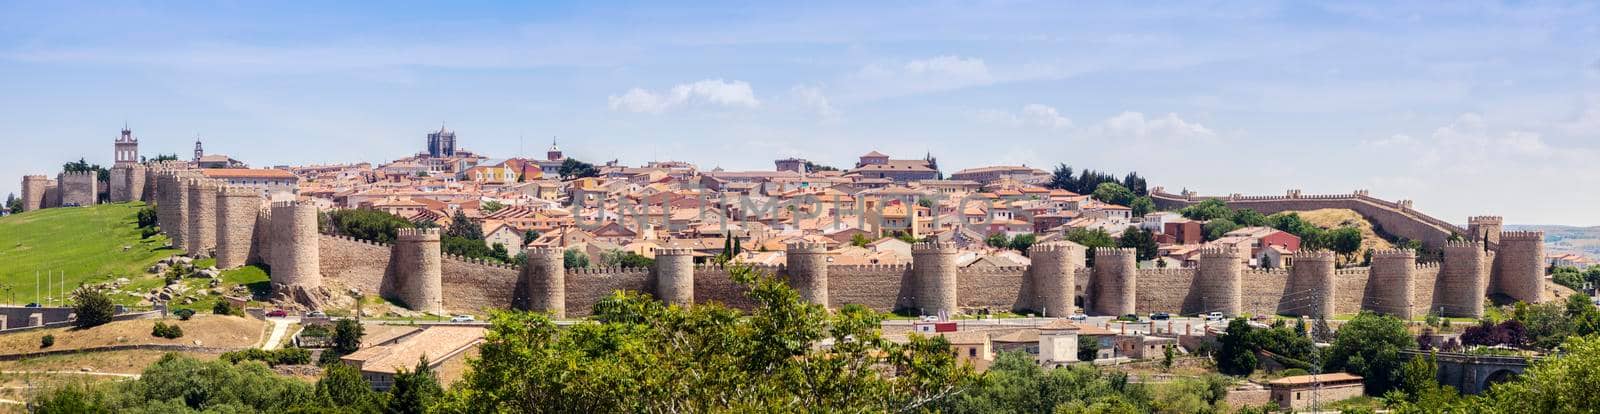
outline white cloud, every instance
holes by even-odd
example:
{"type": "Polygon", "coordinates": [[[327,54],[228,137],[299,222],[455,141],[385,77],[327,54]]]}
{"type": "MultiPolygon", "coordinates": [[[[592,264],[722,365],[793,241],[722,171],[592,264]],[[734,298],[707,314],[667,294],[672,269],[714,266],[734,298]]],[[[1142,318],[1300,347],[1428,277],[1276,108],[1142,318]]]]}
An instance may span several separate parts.
{"type": "Polygon", "coordinates": [[[991,79],[988,67],[982,59],[946,55],[929,59],[909,61],[905,65],[905,71],[914,74],[934,74],[979,81],[987,81],[991,79]]]}
{"type": "Polygon", "coordinates": [[[1102,137],[1141,140],[1209,140],[1218,137],[1216,132],[1197,122],[1186,121],[1173,112],[1163,116],[1148,118],[1141,112],[1126,111],[1089,128],[1089,133],[1102,137]]]}
{"type": "Polygon", "coordinates": [[[848,80],[853,83],[849,89],[858,97],[868,99],[944,91],[993,84],[997,79],[983,59],[948,55],[901,62],[884,62],[865,65],[848,80]]]}
{"type": "Polygon", "coordinates": [[[1410,135],[1404,134],[1394,134],[1389,137],[1373,140],[1365,140],[1361,142],[1363,146],[1375,148],[1410,145],[1414,140],[1410,135]]]}
{"type": "Polygon", "coordinates": [[[1056,108],[1041,104],[1029,104],[1022,107],[1019,113],[1014,113],[1005,110],[991,109],[978,110],[974,115],[977,119],[983,122],[1014,127],[1032,127],[1048,129],[1060,129],[1072,127],[1073,123],[1069,118],[1062,116],[1056,108]]]}
{"type": "Polygon", "coordinates": [[[691,83],[679,84],[666,91],[656,92],[634,87],[622,95],[612,95],[608,99],[610,109],[640,113],[660,113],[674,108],[692,104],[707,104],[719,106],[753,108],[759,107],[760,103],[749,83],[742,81],[725,81],[721,79],[707,79],[691,83]]]}
{"type": "Polygon", "coordinates": [[[791,88],[791,93],[806,107],[814,111],[818,117],[825,121],[833,121],[838,119],[840,115],[839,111],[832,106],[829,100],[818,87],[803,85],[798,85],[791,88]]]}

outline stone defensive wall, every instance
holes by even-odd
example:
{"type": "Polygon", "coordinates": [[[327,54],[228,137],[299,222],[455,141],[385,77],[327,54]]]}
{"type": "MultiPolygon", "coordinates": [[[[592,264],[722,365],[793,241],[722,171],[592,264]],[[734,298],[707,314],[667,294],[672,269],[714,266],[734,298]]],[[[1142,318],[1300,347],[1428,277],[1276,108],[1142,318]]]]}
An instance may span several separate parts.
{"type": "Polygon", "coordinates": [[[1221,200],[1233,209],[1250,209],[1268,215],[1284,211],[1306,211],[1320,209],[1347,209],[1355,211],[1381,228],[1385,233],[1413,240],[1419,240],[1429,249],[1437,250],[1453,235],[1467,235],[1469,230],[1414,210],[1410,200],[1389,201],[1370,196],[1366,190],[1358,190],[1349,194],[1311,195],[1303,193],[1299,190],[1288,190],[1284,196],[1250,196],[1235,194],[1224,196],[1200,196],[1190,192],[1183,194],[1166,193],[1162,187],[1155,187],[1150,192],[1150,196],[1159,209],[1178,209],[1207,200],[1221,200]]]}
{"type": "MultiPolygon", "coordinates": [[[[832,308],[855,303],[879,310],[928,315],[1009,311],[1057,316],[1080,312],[1096,315],[1160,312],[1332,316],[1368,310],[1411,317],[1437,312],[1450,316],[1481,316],[1485,296],[1502,295],[1536,302],[1543,287],[1542,234],[1534,232],[1501,232],[1486,219],[1474,226],[1485,230],[1484,240],[1449,241],[1440,246],[1442,262],[1421,262],[1415,250],[1374,251],[1371,267],[1335,269],[1331,252],[1300,251],[1287,269],[1246,269],[1247,252],[1223,248],[1206,248],[1194,268],[1139,268],[1133,249],[1090,249],[1068,242],[1040,243],[1029,250],[1032,266],[962,267],[956,264],[957,249],[949,243],[914,244],[911,265],[830,265],[824,246],[802,243],[787,246],[787,263],[756,268],[790,282],[805,300],[832,308]],[[1491,250],[1491,235],[1499,251],[1491,250]],[[1092,255],[1094,267],[1084,265],[1092,255]]],[[[520,267],[441,253],[437,229],[403,229],[391,245],[322,233],[315,205],[307,203],[276,203],[269,205],[237,188],[215,188],[183,171],[158,171],[153,177],[161,227],[196,256],[217,252],[220,264],[269,264],[274,298],[316,308],[328,296],[351,291],[380,296],[417,311],[432,313],[508,308],[543,311],[567,318],[589,315],[594,305],[618,290],[645,292],[674,304],[717,302],[738,309],[753,305],[723,266],[693,263],[694,251],[658,248],[654,268],[563,268],[560,248],[530,249],[528,265],[520,267]],[[193,225],[192,221],[214,220],[211,226],[193,225]]]]}

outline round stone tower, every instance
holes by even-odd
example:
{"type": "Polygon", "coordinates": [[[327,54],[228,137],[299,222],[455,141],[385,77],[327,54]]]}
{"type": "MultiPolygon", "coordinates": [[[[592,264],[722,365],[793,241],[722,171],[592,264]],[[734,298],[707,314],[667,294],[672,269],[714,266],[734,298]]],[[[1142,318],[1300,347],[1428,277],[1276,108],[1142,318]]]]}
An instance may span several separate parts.
{"type": "Polygon", "coordinates": [[[1198,263],[1197,284],[1201,292],[1201,312],[1220,312],[1231,317],[1243,314],[1241,281],[1245,257],[1244,252],[1230,246],[1228,247],[1207,247],[1200,252],[1198,263]]]}
{"type": "Polygon", "coordinates": [[[1468,218],[1468,232],[1467,239],[1470,241],[1478,241],[1490,245],[1497,245],[1503,230],[1503,218],[1499,216],[1473,216],[1468,218]]]}
{"type": "Polygon", "coordinates": [[[1094,294],[1090,299],[1095,314],[1117,316],[1134,313],[1136,308],[1137,282],[1137,251],[1132,248],[1102,248],[1094,249],[1095,263],[1093,268],[1091,285],[1094,289],[1094,294]]]}
{"type": "Polygon", "coordinates": [[[1414,317],[1413,304],[1417,252],[1409,249],[1374,250],[1370,267],[1369,296],[1370,300],[1363,307],[1408,320],[1414,317]]]}
{"type": "Polygon", "coordinates": [[[437,314],[443,314],[441,238],[438,228],[403,228],[397,230],[397,239],[392,249],[393,259],[393,279],[383,287],[388,288],[386,295],[397,299],[411,310],[437,314]]]}
{"type": "MultiPolygon", "coordinates": [[[[527,298],[523,308],[531,311],[548,313],[555,318],[565,318],[566,303],[565,272],[563,251],[559,248],[539,247],[526,250],[527,261],[521,269],[519,276],[527,290],[527,298]]],[[[657,261],[661,261],[661,257],[658,250],[657,261]]]]}
{"type": "Polygon", "coordinates": [[[1544,290],[1544,272],[1546,264],[1544,252],[1544,233],[1540,231],[1516,231],[1501,233],[1498,237],[1498,249],[1495,253],[1493,277],[1495,292],[1505,294],[1515,300],[1531,303],[1542,302],[1542,294],[1544,290]]]}
{"type": "Polygon", "coordinates": [[[273,251],[270,264],[270,280],[272,289],[275,296],[286,294],[295,295],[294,288],[315,288],[321,286],[319,239],[318,228],[318,211],[316,206],[308,203],[281,202],[273,204],[271,221],[274,228],[270,238],[273,251]]]}
{"type": "Polygon", "coordinates": [[[173,233],[170,228],[174,226],[174,217],[175,211],[171,197],[174,190],[173,177],[171,171],[162,171],[154,176],[155,189],[152,193],[157,211],[157,219],[163,233],[176,245],[173,233]]]}
{"type": "Polygon", "coordinates": [[[1028,255],[1031,260],[1029,271],[1032,280],[1033,302],[1035,308],[1045,317],[1063,317],[1075,313],[1076,277],[1077,271],[1084,266],[1085,250],[1083,246],[1070,242],[1050,242],[1031,245],[1028,255]]]}
{"type": "Polygon", "coordinates": [[[688,306],[694,303],[694,270],[692,250],[684,248],[663,248],[656,250],[655,268],[656,286],[656,294],[659,299],[670,305],[688,306]]]}
{"type": "Polygon", "coordinates": [[[49,178],[42,175],[28,175],[23,177],[22,186],[23,211],[34,211],[43,208],[45,204],[45,194],[48,186],[49,178]]]}
{"type": "Polygon", "coordinates": [[[1483,302],[1486,297],[1489,272],[1487,253],[1481,243],[1470,241],[1449,241],[1443,248],[1443,259],[1433,305],[1432,311],[1442,316],[1479,318],[1483,315],[1483,302]]]}
{"type": "Polygon", "coordinates": [[[173,221],[171,226],[162,226],[167,229],[174,247],[183,252],[191,252],[190,227],[191,220],[189,199],[190,195],[190,176],[186,173],[179,173],[174,176],[174,182],[171,200],[174,210],[172,214],[173,221]]]}
{"type": "Polygon", "coordinates": [[[204,179],[194,179],[190,181],[187,201],[189,208],[188,230],[186,234],[188,242],[187,251],[192,257],[210,257],[215,249],[217,242],[217,214],[218,186],[216,182],[204,179]]]}
{"type": "Polygon", "coordinates": [[[958,290],[959,286],[958,269],[955,262],[957,250],[954,244],[949,242],[920,242],[912,246],[913,264],[913,273],[916,283],[914,303],[923,315],[938,315],[953,316],[959,313],[958,290]]]}
{"type": "Polygon", "coordinates": [[[1293,254],[1293,264],[1290,271],[1288,302],[1279,309],[1284,313],[1294,315],[1327,318],[1333,317],[1336,311],[1334,270],[1335,258],[1331,251],[1306,249],[1293,254]]]}
{"type": "Polygon", "coordinates": [[[146,177],[146,170],[144,166],[139,164],[120,164],[113,166],[110,172],[109,193],[109,199],[113,202],[119,202],[138,201],[142,200],[146,177]]]}
{"type": "Polygon", "coordinates": [[[254,238],[248,262],[268,265],[272,264],[273,232],[277,230],[272,221],[272,208],[268,205],[264,205],[256,212],[256,223],[254,231],[254,238]]]}
{"type": "Polygon", "coordinates": [[[788,283],[795,288],[804,300],[827,307],[829,306],[828,285],[828,269],[829,263],[826,245],[821,243],[798,242],[786,245],[786,270],[788,277],[788,283]]]}
{"type": "Polygon", "coordinates": [[[217,207],[216,233],[217,237],[216,250],[216,266],[220,269],[230,269],[245,265],[250,258],[256,227],[256,222],[263,200],[259,191],[250,187],[229,186],[219,189],[216,203],[217,207]]]}

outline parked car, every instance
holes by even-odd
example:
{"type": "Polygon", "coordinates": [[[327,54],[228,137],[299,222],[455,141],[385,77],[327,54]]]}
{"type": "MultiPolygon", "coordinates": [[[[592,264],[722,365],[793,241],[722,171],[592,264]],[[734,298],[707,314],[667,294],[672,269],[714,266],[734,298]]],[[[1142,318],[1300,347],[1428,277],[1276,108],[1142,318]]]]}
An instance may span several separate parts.
{"type": "Polygon", "coordinates": [[[325,312],[318,310],[314,310],[312,311],[306,312],[305,316],[308,317],[319,318],[327,316],[325,312]]]}
{"type": "Polygon", "coordinates": [[[266,313],[266,317],[287,317],[288,315],[287,311],[280,309],[275,309],[266,313]]]}
{"type": "Polygon", "coordinates": [[[27,308],[39,308],[42,306],[38,303],[29,303],[24,307],[27,308]]]}
{"type": "Polygon", "coordinates": [[[1149,315],[1149,319],[1154,320],[1168,320],[1172,317],[1170,314],[1163,312],[1156,312],[1149,315]]]}
{"type": "Polygon", "coordinates": [[[1081,321],[1087,320],[1087,315],[1080,313],[1076,314],[1073,314],[1068,317],[1069,320],[1080,321],[1081,321]]]}
{"type": "Polygon", "coordinates": [[[1135,314],[1126,314],[1117,318],[1118,321],[1136,322],[1140,322],[1140,317],[1135,314]]]}
{"type": "Polygon", "coordinates": [[[1220,321],[1226,318],[1222,312],[1211,312],[1205,315],[1206,321],[1220,321]]]}
{"type": "Polygon", "coordinates": [[[474,317],[470,315],[457,315],[452,317],[450,321],[454,323],[459,323],[472,322],[476,321],[474,317]]]}

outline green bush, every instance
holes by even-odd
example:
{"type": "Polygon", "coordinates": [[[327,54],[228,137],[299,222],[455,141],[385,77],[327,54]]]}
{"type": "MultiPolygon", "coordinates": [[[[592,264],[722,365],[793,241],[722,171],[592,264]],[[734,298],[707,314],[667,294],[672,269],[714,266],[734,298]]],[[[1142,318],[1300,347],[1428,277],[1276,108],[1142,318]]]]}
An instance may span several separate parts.
{"type": "Polygon", "coordinates": [[[180,319],[186,321],[191,319],[196,312],[191,309],[179,309],[174,311],[174,315],[180,319]]]}
{"type": "Polygon", "coordinates": [[[1288,377],[1308,375],[1308,373],[1306,370],[1298,368],[1291,368],[1280,371],[1279,374],[1284,377],[1288,377]]]}
{"type": "Polygon", "coordinates": [[[253,348],[243,350],[224,353],[220,358],[225,361],[236,364],[242,361],[260,361],[265,363],[269,366],[290,365],[302,365],[309,364],[311,360],[310,351],[300,348],[285,348],[274,350],[265,350],[253,348]]]}
{"type": "Polygon", "coordinates": [[[54,345],[55,340],[55,336],[48,334],[41,337],[41,341],[40,348],[47,348],[54,345]]]}
{"type": "Polygon", "coordinates": [[[154,236],[154,235],[159,234],[160,230],[158,227],[146,227],[140,229],[142,239],[147,239],[154,236]]]}
{"type": "Polygon", "coordinates": [[[214,314],[223,315],[235,315],[237,312],[229,301],[225,300],[220,300],[214,305],[212,310],[214,314]]]}
{"type": "Polygon", "coordinates": [[[80,328],[88,328],[105,324],[111,321],[115,311],[115,306],[111,299],[102,289],[90,287],[81,287],[73,293],[74,311],[78,317],[74,325],[80,328]]]}
{"type": "Polygon", "coordinates": [[[152,329],[152,336],[170,339],[182,338],[183,334],[181,327],[175,324],[169,325],[162,322],[156,322],[152,329]]]}

